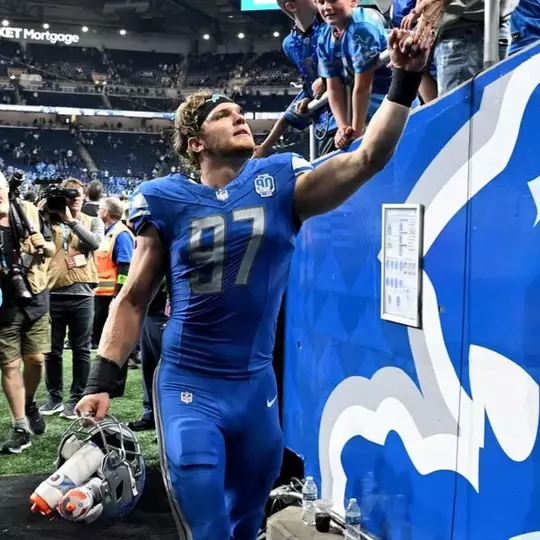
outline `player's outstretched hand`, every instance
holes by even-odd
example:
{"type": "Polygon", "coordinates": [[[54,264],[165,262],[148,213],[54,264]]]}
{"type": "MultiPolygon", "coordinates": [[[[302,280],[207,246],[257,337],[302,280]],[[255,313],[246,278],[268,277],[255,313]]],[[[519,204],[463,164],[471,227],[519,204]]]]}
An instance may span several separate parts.
{"type": "Polygon", "coordinates": [[[75,412],[79,417],[83,417],[87,415],[91,415],[95,417],[95,421],[99,421],[103,420],[108,411],[110,404],[110,398],[108,393],[100,393],[98,394],[90,394],[83,397],[77,404],[75,408],[75,412]]]}
{"type": "Polygon", "coordinates": [[[445,8],[445,0],[418,0],[415,8],[403,19],[401,27],[407,30],[411,30],[418,21],[415,30],[415,44],[422,50],[426,50],[432,47],[435,41],[445,8]]]}
{"type": "Polygon", "coordinates": [[[401,29],[393,29],[390,34],[388,42],[388,47],[391,65],[396,68],[414,72],[419,72],[423,70],[427,62],[429,51],[413,51],[414,39],[414,33],[410,31],[401,29]]]}

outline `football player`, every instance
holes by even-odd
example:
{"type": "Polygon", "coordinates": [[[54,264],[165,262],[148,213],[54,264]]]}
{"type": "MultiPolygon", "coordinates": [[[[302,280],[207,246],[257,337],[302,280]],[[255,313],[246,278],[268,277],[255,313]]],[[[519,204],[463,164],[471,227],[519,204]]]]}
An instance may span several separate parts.
{"type": "Polygon", "coordinates": [[[426,54],[410,54],[414,36],[405,30],[393,30],[388,44],[394,71],[390,91],[369,126],[359,149],[333,157],[315,168],[297,154],[279,154],[264,159],[250,159],[255,143],[242,109],[225,96],[202,93],[193,94],[178,109],[175,121],[175,150],[199,168],[200,184],[179,174],[143,183],[131,201],[130,220],[137,231],[137,245],[127,281],[111,309],[84,397],[77,406],[78,414],[93,413],[98,421],[108,412],[110,398],[120,393],[117,387],[118,373],[136,343],[148,304],[166,273],[172,312],[163,336],[161,361],[154,379],[155,410],[163,474],[180,537],[195,540],[254,540],[260,526],[265,502],[281,467],[283,440],[279,422],[276,383],[272,365],[276,321],[299,228],[305,219],[335,209],[385,166],[395,151],[416,95],[426,61],[426,54]]]}

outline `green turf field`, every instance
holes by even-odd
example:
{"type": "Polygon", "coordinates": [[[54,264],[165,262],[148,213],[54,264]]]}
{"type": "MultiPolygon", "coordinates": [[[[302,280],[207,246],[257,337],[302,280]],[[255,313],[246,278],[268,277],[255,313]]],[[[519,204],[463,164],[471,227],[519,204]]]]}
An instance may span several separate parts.
{"type": "MultiPolygon", "coordinates": [[[[55,415],[46,419],[48,426],[47,432],[43,435],[32,439],[32,446],[18,455],[0,455],[0,475],[39,473],[53,472],[53,463],[56,457],[57,448],[64,430],[69,426],[71,421],[55,415]]],[[[125,394],[123,398],[113,400],[110,412],[118,419],[126,422],[139,419],[142,413],[142,386],[141,382],[142,370],[129,370],[125,394]]],[[[147,465],[151,467],[157,467],[159,460],[154,430],[137,433],[138,439],[142,446],[147,465]]],[[[11,428],[11,416],[6,402],[3,393],[0,393],[0,438],[3,440],[9,436],[11,428]]],[[[66,350],[64,356],[64,380],[65,396],[69,396],[69,386],[71,382],[71,351],[66,350]]],[[[44,380],[38,390],[38,406],[44,402],[46,394],[44,380]]]]}

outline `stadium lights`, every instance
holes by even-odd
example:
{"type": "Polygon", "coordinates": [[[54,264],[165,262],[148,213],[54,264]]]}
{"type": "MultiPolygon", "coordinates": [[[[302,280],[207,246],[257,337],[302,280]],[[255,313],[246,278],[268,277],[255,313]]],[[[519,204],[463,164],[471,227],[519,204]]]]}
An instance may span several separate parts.
{"type": "Polygon", "coordinates": [[[280,36],[280,33],[278,31],[274,31],[273,36],[276,38],[280,36]]]}
{"type": "Polygon", "coordinates": [[[203,37],[204,40],[208,40],[210,39],[210,35],[208,34],[204,34],[203,37]]]}
{"type": "Polygon", "coordinates": [[[83,26],[82,29],[81,29],[83,33],[85,33],[89,31],[89,28],[87,26],[83,26]]]}
{"type": "Polygon", "coordinates": [[[43,29],[48,30],[50,27],[51,26],[47,23],[45,23],[42,25],[43,29]]]}
{"type": "Polygon", "coordinates": [[[237,37],[240,39],[244,39],[245,35],[244,33],[240,32],[237,37]]]}
{"type": "Polygon", "coordinates": [[[120,35],[125,36],[127,32],[126,31],[125,29],[122,29],[119,31],[120,35]]]}
{"type": "Polygon", "coordinates": [[[10,23],[9,20],[5,19],[2,22],[2,26],[6,27],[9,26],[10,23]]]}

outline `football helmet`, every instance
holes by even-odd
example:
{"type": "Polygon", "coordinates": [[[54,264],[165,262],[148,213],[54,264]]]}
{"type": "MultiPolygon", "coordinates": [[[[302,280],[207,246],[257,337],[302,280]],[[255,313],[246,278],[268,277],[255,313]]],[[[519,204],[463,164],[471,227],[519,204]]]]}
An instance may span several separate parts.
{"type": "Polygon", "coordinates": [[[146,467],[139,443],[134,433],[126,426],[108,414],[102,421],[98,422],[91,416],[84,416],[74,421],[63,434],[55,464],[57,469],[85,444],[91,441],[100,447],[104,454],[103,462],[95,475],[102,481],[99,488],[103,510],[100,519],[110,520],[126,516],[136,505],[141,495],[146,476],[146,467]]]}

